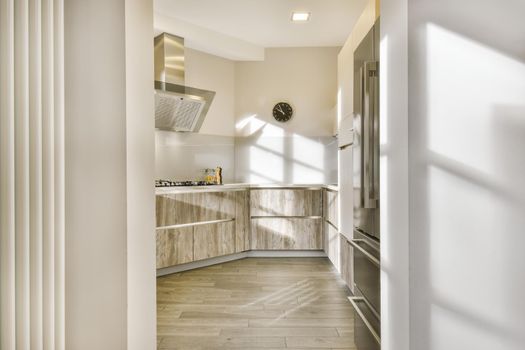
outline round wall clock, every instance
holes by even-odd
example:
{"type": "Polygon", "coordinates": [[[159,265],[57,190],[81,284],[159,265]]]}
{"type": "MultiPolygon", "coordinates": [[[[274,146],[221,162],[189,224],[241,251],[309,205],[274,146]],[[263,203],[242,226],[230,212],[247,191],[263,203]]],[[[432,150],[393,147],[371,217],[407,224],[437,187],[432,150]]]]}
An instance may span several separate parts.
{"type": "Polygon", "coordinates": [[[293,115],[293,109],[289,103],[283,102],[279,102],[274,106],[273,111],[273,116],[278,122],[282,122],[283,123],[289,121],[293,115]]]}

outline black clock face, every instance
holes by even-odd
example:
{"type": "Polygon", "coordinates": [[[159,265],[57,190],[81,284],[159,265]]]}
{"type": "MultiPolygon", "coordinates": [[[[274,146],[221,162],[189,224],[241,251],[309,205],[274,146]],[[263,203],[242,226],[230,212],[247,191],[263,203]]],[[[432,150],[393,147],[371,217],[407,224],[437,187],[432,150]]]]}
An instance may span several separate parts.
{"type": "Polygon", "coordinates": [[[286,122],[290,120],[293,115],[293,110],[289,103],[283,102],[279,102],[274,106],[273,111],[273,116],[277,121],[282,122],[286,122]]]}

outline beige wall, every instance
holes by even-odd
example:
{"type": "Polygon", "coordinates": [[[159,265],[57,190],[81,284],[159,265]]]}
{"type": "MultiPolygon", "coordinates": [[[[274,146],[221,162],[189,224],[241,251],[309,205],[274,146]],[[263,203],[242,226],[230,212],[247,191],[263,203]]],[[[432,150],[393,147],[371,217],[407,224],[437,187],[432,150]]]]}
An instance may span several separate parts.
{"type": "Polygon", "coordinates": [[[228,136],[234,136],[234,103],[235,93],[234,86],[235,62],[199,51],[186,48],[185,53],[186,85],[193,87],[214,91],[217,92],[209,111],[199,132],[201,134],[228,136]]]}
{"type": "Polygon", "coordinates": [[[329,47],[327,48],[279,48],[267,49],[265,61],[259,62],[237,62],[236,67],[236,95],[235,104],[236,122],[245,127],[237,127],[236,134],[240,136],[250,135],[254,123],[242,123],[247,117],[255,116],[255,125],[261,122],[270,124],[288,134],[296,134],[304,136],[328,136],[333,135],[333,118],[336,102],[336,91],[337,73],[336,69],[338,48],[329,47]],[[289,101],[295,112],[294,116],[288,123],[282,124],[275,121],[272,115],[272,109],[275,103],[282,100],[289,101]]]}
{"type": "Polygon", "coordinates": [[[266,49],[266,60],[258,62],[235,62],[191,49],[186,49],[186,85],[213,90],[217,93],[199,134],[183,135],[167,132],[156,131],[156,177],[182,180],[199,178],[204,168],[224,166],[224,181],[286,182],[336,182],[337,169],[335,141],[332,137],[334,130],[337,72],[337,54],[340,48],[286,48],[284,49],[266,49]],[[282,124],[275,121],[272,115],[272,109],[275,103],[282,100],[290,101],[295,110],[295,115],[289,123],[282,124]],[[270,161],[275,167],[263,166],[270,161]],[[185,164],[184,168],[180,167],[181,162],[185,164]]]}
{"type": "Polygon", "coordinates": [[[242,182],[271,183],[332,183],[337,181],[337,150],[334,135],[334,121],[336,99],[337,55],[339,48],[335,47],[325,48],[279,48],[267,49],[265,61],[259,62],[237,62],[236,67],[236,145],[235,149],[236,179],[242,182]],[[287,101],[294,107],[294,115],[288,123],[279,123],[273,118],[272,111],[274,104],[280,101],[287,101]]]}

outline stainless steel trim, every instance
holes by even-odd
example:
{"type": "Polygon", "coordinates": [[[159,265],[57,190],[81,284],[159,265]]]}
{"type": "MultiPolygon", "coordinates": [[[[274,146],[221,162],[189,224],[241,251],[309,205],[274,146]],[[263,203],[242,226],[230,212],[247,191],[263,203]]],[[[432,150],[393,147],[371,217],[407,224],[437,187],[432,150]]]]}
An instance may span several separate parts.
{"type": "Polygon", "coordinates": [[[198,132],[215,96],[215,92],[185,86],[185,57],[184,38],[166,33],[163,33],[154,38],[154,67],[155,101],[155,128],[162,130],[184,132],[198,132]]]}
{"type": "Polygon", "coordinates": [[[379,260],[371,254],[358,245],[358,243],[363,243],[377,251],[379,251],[379,250],[364,239],[350,239],[352,240],[348,240],[348,243],[358,250],[368,258],[372,263],[378,267],[380,267],[380,260],[379,260]]]}
{"type": "Polygon", "coordinates": [[[363,322],[370,332],[379,345],[380,343],[381,345],[381,340],[379,335],[377,333],[373,328],[369,321],[368,321],[359,307],[356,302],[357,300],[365,302],[372,312],[373,314],[377,316],[376,312],[373,309],[364,297],[348,297],[349,300],[353,307],[360,317],[363,322]]]}
{"type": "Polygon", "coordinates": [[[277,215],[270,215],[266,216],[251,216],[251,219],[265,219],[284,218],[295,218],[314,219],[321,219],[324,217],[320,216],[295,216],[277,215]]]}
{"type": "Polygon", "coordinates": [[[364,208],[377,208],[376,189],[377,189],[375,175],[377,171],[376,158],[375,152],[376,148],[375,144],[376,128],[375,118],[376,96],[376,86],[375,81],[377,78],[377,62],[373,61],[367,61],[361,69],[362,84],[363,88],[362,94],[363,98],[363,122],[364,130],[363,134],[364,140],[363,144],[364,158],[363,166],[364,178],[364,208]]]}
{"type": "Polygon", "coordinates": [[[221,219],[217,220],[203,221],[191,223],[173,225],[157,227],[156,230],[176,229],[179,228],[195,226],[213,224],[221,223],[230,222],[235,220],[235,218],[231,218],[227,219],[221,219]]]}

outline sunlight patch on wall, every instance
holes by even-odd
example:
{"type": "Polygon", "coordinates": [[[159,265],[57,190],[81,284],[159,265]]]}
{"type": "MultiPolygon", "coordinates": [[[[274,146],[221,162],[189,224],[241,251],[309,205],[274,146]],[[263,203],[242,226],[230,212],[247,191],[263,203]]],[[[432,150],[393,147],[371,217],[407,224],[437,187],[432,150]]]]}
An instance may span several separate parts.
{"type": "Polygon", "coordinates": [[[429,22],[426,29],[427,33],[427,104],[429,148],[437,153],[486,173],[495,175],[498,169],[494,167],[494,158],[500,156],[494,153],[493,132],[494,105],[523,105],[525,93],[525,80],[513,78],[525,75],[525,68],[524,64],[493,49],[429,22]]]}

